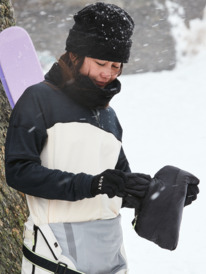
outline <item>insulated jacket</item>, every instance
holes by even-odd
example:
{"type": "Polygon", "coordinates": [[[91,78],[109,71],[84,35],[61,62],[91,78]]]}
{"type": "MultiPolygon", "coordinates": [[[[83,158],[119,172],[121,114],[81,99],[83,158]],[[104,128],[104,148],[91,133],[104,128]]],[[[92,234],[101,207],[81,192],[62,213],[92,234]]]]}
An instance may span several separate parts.
{"type": "Polygon", "coordinates": [[[133,222],[135,230],[138,234],[140,236],[155,243],[161,247],[166,249],[173,250],[177,247],[179,236],[179,234],[182,217],[188,185],[199,185],[199,179],[190,173],[173,166],[165,166],[156,173],[151,183],[147,194],[143,201],[141,210],[133,222]]]}
{"type": "Polygon", "coordinates": [[[53,88],[44,82],[42,82],[27,89],[17,103],[12,113],[8,130],[6,142],[5,159],[5,166],[7,183],[12,187],[26,194],[28,204],[31,216],[36,225],[59,222],[79,222],[100,219],[107,219],[117,217],[122,204],[122,199],[118,197],[109,199],[107,195],[99,195],[93,198],[90,192],[92,176],[100,173],[107,169],[119,169],[123,171],[130,172],[129,165],[124,153],[121,142],[122,138],[122,129],[114,111],[111,107],[100,109],[90,109],[79,104],[73,100],[66,94],[62,90],[53,88]]]}

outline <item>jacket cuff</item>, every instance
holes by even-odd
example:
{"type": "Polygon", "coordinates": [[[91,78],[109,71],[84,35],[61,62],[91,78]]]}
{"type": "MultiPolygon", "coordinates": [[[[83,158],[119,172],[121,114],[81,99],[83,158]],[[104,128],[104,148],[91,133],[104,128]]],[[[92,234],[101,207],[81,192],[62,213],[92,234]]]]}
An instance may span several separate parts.
{"type": "Polygon", "coordinates": [[[81,200],[85,198],[91,198],[93,197],[91,193],[91,184],[94,176],[83,173],[78,173],[80,174],[75,175],[74,180],[73,178],[74,182],[75,193],[76,199],[74,200],[81,200]]]}

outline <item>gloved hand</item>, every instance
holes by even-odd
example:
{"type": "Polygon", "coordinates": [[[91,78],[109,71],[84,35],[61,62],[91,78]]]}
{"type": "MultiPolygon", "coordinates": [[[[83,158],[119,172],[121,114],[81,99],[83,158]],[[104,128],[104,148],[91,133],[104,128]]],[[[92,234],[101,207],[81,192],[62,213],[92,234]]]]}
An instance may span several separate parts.
{"type": "Polygon", "coordinates": [[[150,183],[152,179],[149,175],[144,174],[140,173],[125,173],[126,177],[125,192],[126,194],[131,195],[138,198],[143,198],[145,195],[148,189],[150,183]]]}
{"type": "Polygon", "coordinates": [[[185,202],[184,206],[186,206],[190,204],[195,200],[197,199],[197,194],[199,193],[199,189],[197,185],[193,184],[188,184],[188,186],[186,196],[185,202]]]}
{"type": "Polygon", "coordinates": [[[129,195],[125,197],[123,197],[122,206],[122,208],[126,207],[127,208],[133,208],[137,210],[135,211],[139,211],[141,208],[142,202],[142,198],[139,198],[129,195]]]}
{"type": "Polygon", "coordinates": [[[115,196],[124,197],[125,195],[125,190],[124,192],[125,187],[126,179],[125,173],[119,170],[115,170],[107,169],[107,170],[98,175],[94,176],[92,181],[91,188],[91,193],[93,197],[99,194],[107,194],[109,198],[113,198],[115,196]]]}
{"type": "Polygon", "coordinates": [[[91,186],[91,193],[93,197],[99,194],[107,194],[110,199],[115,196],[124,197],[129,197],[125,200],[127,207],[134,208],[137,203],[136,199],[144,197],[149,185],[152,178],[148,175],[137,173],[125,173],[119,170],[113,170],[109,169],[98,175],[94,176],[91,186]]]}
{"type": "Polygon", "coordinates": [[[123,199],[122,207],[132,208],[136,208],[135,209],[137,213],[141,208],[141,205],[144,198],[146,194],[149,187],[149,185],[152,179],[149,175],[138,173],[126,173],[126,179],[125,191],[126,195],[123,199]]]}

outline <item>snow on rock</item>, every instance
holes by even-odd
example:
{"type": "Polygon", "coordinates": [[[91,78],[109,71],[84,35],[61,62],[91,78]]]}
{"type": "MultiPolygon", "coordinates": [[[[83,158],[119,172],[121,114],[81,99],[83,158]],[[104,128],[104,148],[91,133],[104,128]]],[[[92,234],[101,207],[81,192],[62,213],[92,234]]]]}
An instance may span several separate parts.
{"type": "Polygon", "coordinates": [[[190,59],[206,48],[206,8],[203,12],[203,19],[195,19],[190,21],[188,27],[185,23],[185,15],[184,8],[177,3],[167,0],[166,5],[169,14],[168,19],[172,27],[171,30],[173,36],[176,42],[176,49],[177,59],[179,62],[185,62],[186,59],[190,59]]]}

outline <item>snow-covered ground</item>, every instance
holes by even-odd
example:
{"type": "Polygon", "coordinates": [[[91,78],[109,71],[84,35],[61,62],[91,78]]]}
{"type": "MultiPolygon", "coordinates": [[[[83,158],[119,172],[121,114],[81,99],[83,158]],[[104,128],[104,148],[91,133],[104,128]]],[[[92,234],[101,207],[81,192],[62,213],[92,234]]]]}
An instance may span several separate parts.
{"type": "MultiPolygon", "coordinates": [[[[184,209],[180,232],[180,238],[176,250],[170,251],[162,249],[153,243],[138,236],[132,228],[133,210],[122,209],[122,220],[124,235],[124,240],[131,274],[206,274],[206,268],[206,196],[206,95],[205,75],[206,71],[206,19],[192,21],[189,30],[182,24],[173,25],[174,36],[177,40],[177,56],[179,61],[177,67],[172,71],[165,71],[158,73],[148,73],[136,75],[121,76],[122,90],[120,94],[113,99],[112,104],[118,116],[124,130],[123,145],[133,171],[146,173],[152,176],[162,167],[169,164],[188,171],[200,178],[200,193],[196,201],[184,209]],[[182,53],[186,54],[185,58],[182,53]]],[[[176,17],[172,16],[171,21],[176,17]]]]}
{"type": "Polygon", "coordinates": [[[133,171],[145,173],[149,174],[153,176],[157,171],[165,165],[172,165],[188,171],[195,175],[201,180],[200,187],[200,193],[197,201],[184,209],[183,218],[181,227],[179,244],[176,250],[171,252],[160,248],[154,244],[139,237],[134,231],[131,224],[133,217],[133,211],[124,209],[122,213],[123,217],[123,226],[126,250],[132,274],[142,273],[147,274],[206,274],[206,237],[205,233],[206,223],[206,216],[205,212],[206,206],[206,168],[206,102],[205,79],[206,54],[202,54],[197,57],[189,64],[180,66],[172,72],[151,73],[121,77],[122,87],[122,92],[113,101],[112,105],[115,109],[121,122],[124,132],[123,145],[133,171]]]}

